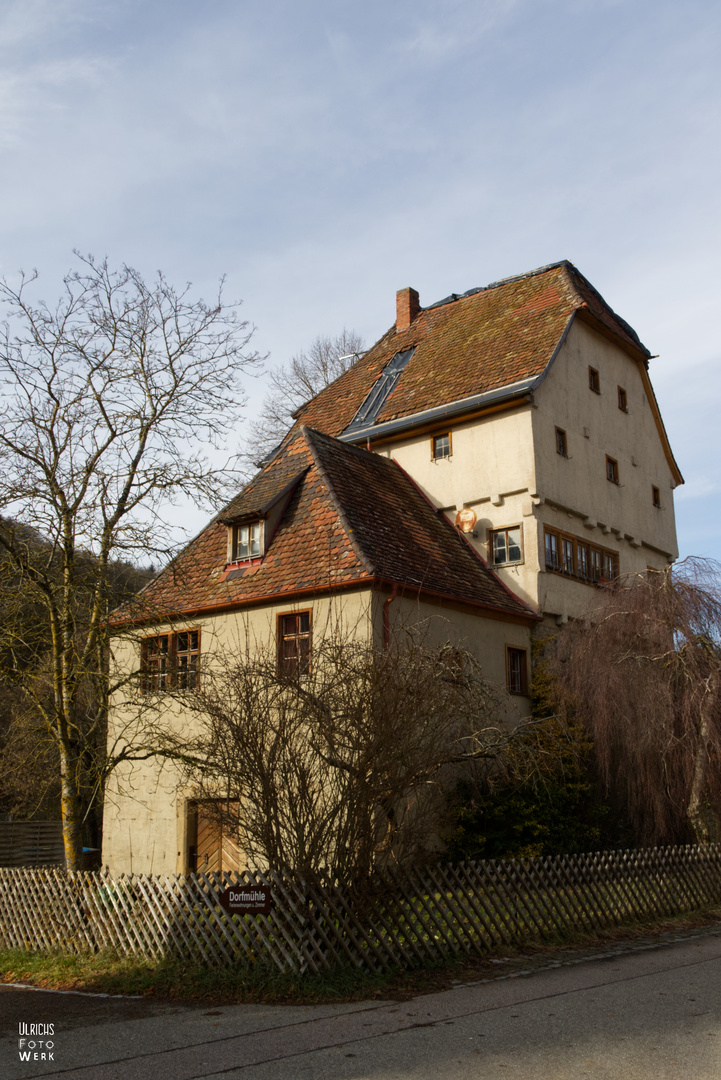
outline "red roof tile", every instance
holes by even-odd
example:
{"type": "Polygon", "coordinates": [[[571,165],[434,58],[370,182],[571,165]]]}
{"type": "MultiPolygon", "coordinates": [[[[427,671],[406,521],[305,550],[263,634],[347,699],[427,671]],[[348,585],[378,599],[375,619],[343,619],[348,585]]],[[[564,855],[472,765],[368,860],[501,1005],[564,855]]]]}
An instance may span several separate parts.
{"type": "Polygon", "coordinates": [[[428,592],[522,618],[535,618],[533,612],[504,586],[443,516],[438,514],[395,462],[302,427],[290,438],[277,458],[146,588],[133,606],[116,614],[116,624],[130,618],[164,618],[216,608],[243,606],[277,598],[353,585],[395,583],[405,590],[428,592]],[[222,522],[232,520],[262,497],[268,498],[302,472],[264,556],[259,562],[227,566],[228,526],[222,522]]]}
{"type": "Polygon", "coordinates": [[[579,271],[566,261],[444,301],[420,311],[407,330],[398,333],[393,325],[363,358],[298,412],[298,422],[337,436],[348,426],[383,368],[395,354],[415,346],[414,354],[376,418],[376,423],[397,419],[541,375],[551,359],[573,313],[581,309],[640,356],[650,355],[628,324],[618,317],[579,271]]]}

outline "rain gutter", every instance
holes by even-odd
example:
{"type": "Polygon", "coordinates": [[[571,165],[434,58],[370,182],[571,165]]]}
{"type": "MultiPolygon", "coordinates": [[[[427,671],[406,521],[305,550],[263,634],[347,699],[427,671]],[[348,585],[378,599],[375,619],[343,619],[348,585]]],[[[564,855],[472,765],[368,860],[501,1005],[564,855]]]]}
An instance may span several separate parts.
{"type": "Polygon", "coordinates": [[[501,388],[474,395],[440,406],[389,421],[355,428],[347,428],[337,437],[341,442],[352,443],[365,441],[369,438],[376,440],[399,431],[408,430],[430,423],[491,405],[522,398],[534,389],[539,376],[535,376],[501,388]]]}

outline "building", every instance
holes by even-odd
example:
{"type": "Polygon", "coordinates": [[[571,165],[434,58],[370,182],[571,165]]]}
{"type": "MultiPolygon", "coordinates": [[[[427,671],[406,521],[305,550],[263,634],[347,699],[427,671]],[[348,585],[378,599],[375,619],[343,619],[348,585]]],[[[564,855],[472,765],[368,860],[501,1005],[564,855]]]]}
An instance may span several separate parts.
{"type": "MultiPolygon", "coordinates": [[[[433,641],[461,643],[475,651],[488,678],[507,689],[509,706],[527,712],[531,636],[585,610],[602,583],[619,574],[665,567],[676,555],[672,489],[683,480],[672,456],[648,375],[649,352],[571,263],[563,262],[422,308],[413,289],[398,292],[396,323],[352,368],[299,411],[294,428],[251,482],[144,592],[141,606],[121,617],[115,659],[122,671],[142,671],[142,692],[180,732],[190,723],[177,692],[163,704],[163,691],[193,687],[201,665],[273,641],[281,669],[301,672],[312,660],[314,635],[343,632],[384,644],[398,623],[423,625],[433,641]]],[[[235,860],[173,768],[150,761],[120,768],[111,780],[105,815],[103,860],[115,872],[183,872],[199,864],[212,868],[235,860]]],[[[132,706],[116,703],[111,718],[111,739],[136,722],[132,706]]]]}
{"type": "Polygon", "coordinates": [[[414,289],[398,292],[396,322],[356,366],[306,405],[297,421],[396,460],[451,521],[463,510],[470,541],[511,589],[550,619],[563,621],[589,607],[589,588],[619,574],[663,568],[678,556],[672,490],[684,481],[672,454],[649,376],[650,351],[571,263],[565,261],[461,295],[454,294],[424,309],[414,289]]]}

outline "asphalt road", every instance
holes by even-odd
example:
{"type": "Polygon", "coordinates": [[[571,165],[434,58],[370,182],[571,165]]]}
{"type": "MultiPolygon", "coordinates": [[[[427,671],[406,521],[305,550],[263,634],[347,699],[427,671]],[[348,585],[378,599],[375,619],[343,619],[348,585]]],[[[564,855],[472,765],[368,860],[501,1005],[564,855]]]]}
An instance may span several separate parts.
{"type": "Polygon", "coordinates": [[[719,1080],[721,1076],[721,935],[718,931],[660,946],[470,985],[401,1002],[368,1002],[329,1006],[280,1006],[242,1005],[190,1008],[127,1000],[75,999],[37,992],[0,989],[0,1016],[4,1017],[0,1072],[1,1080],[43,1076],[77,1080],[304,1080],[507,1080],[510,1076],[531,1080],[667,1080],[719,1080]],[[18,1023],[54,1023],[53,1062],[18,1060],[18,1023]]]}

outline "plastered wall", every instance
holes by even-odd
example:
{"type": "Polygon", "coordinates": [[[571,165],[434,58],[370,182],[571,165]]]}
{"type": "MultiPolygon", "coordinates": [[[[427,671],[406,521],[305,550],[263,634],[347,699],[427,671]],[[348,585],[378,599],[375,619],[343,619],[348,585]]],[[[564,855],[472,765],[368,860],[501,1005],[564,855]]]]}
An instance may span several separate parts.
{"type": "MultiPolygon", "coordinates": [[[[179,770],[171,763],[152,756],[149,760],[123,763],[111,776],[106,791],[102,861],[114,873],[174,873],[186,870],[187,850],[185,803],[192,792],[182,789],[179,770]]],[[[269,648],[275,650],[277,617],[280,613],[313,608],[313,634],[338,633],[370,639],[373,634],[370,593],[354,592],[297,604],[288,603],[198,619],[172,625],[153,627],[114,640],[113,663],[116,673],[139,670],[141,639],[169,630],[200,629],[201,662],[207,670],[229,655],[236,656],[269,648]]],[[[158,723],[181,735],[193,733],[192,720],[176,700],[164,695],[143,695],[139,700],[140,708],[127,703],[124,692],[117,693],[110,714],[109,744],[137,734],[158,723]]]]}
{"type": "MultiPolygon", "coordinates": [[[[145,761],[122,764],[112,775],[108,786],[104,822],[103,862],[114,873],[184,873],[187,866],[186,806],[194,792],[182,784],[179,770],[172,764],[152,757],[145,761]]],[[[275,646],[277,614],[311,607],[314,635],[349,635],[380,644],[383,640],[383,606],[388,596],[368,591],[338,595],[295,605],[280,605],[194,620],[172,626],[173,630],[200,628],[201,656],[206,671],[223,658],[275,646]]],[[[449,642],[466,647],[479,658],[485,677],[505,689],[505,650],[507,645],[530,650],[530,634],[528,625],[480,616],[398,595],[388,606],[389,623],[392,633],[412,625],[431,646],[449,642]]],[[[182,702],[160,694],[141,697],[141,714],[118,693],[111,714],[109,742],[141,730],[147,723],[157,723],[181,735],[193,735],[193,719],[182,709],[182,702]]],[[[115,639],[113,661],[116,673],[139,670],[141,638],[163,632],[168,627],[154,627],[115,639]]],[[[528,712],[529,700],[524,695],[505,696],[500,719],[512,724],[528,712]]]]}
{"type": "Polygon", "coordinates": [[[583,613],[595,600],[596,586],[545,572],[544,524],[619,554],[620,573],[643,572],[648,566],[661,569],[677,556],[673,492],[675,481],[667,460],[637,360],[577,319],[531,403],[439,429],[451,432],[452,452],[450,458],[432,460],[432,432],[373,447],[377,451],[397,460],[430,499],[452,521],[460,509],[470,506],[477,515],[476,527],[466,537],[491,565],[491,531],[498,528],[521,528],[523,557],[520,563],[492,567],[513,592],[542,612],[560,620],[583,613]],[[619,463],[619,484],[608,482],[606,471],[607,454],[619,463]],[[566,432],[567,457],[557,453],[556,427],[566,432]],[[589,387],[589,365],[599,373],[600,394],[589,387]],[[626,390],[627,412],[618,407],[618,386],[626,390]],[[653,506],[652,487],[659,488],[661,508],[653,506]]]}

